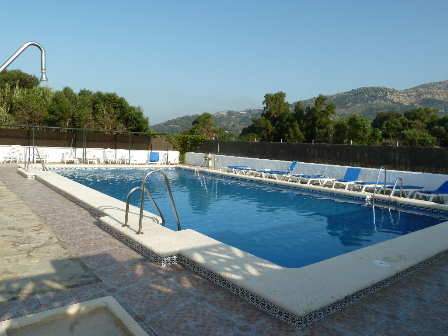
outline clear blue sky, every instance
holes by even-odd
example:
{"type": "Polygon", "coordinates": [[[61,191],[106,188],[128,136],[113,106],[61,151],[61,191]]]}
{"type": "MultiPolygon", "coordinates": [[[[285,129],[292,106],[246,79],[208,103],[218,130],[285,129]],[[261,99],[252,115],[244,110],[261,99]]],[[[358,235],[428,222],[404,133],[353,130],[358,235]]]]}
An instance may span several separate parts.
{"type": "MultiPolygon", "coordinates": [[[[77,92],[84,88],[94,91],[114,92],[127,99],[131,105],[142,106],[152,125],[185,115],[252,108],[261,108],[265,93],[286,92],[288,102],[312,98],[320,94],[333,94],[367,86],[380,86],[398,89],[407,89],[421,84],[448,79],[448,1],[377,0],[289,1],[276,0],[236,1],[119,1],[115,0],[63,1],[5,1],[1,2],[0,35],[0,66],[27,41],[36,41],[44,47],[47,55],[48,86],[58,90],[68,85],[77,92]]],[[[40,51],[35,47],[30,47],[7,68],[18,69],[40,77],[40,51]]]]}

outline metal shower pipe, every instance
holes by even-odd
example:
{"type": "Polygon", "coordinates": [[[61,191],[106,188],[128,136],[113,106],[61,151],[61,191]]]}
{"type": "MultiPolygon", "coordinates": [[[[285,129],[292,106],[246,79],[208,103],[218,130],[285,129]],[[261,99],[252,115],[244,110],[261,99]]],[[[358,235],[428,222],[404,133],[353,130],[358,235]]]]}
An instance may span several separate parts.
{"type": "Polygon", "coordinates": [[[42,46],[36,42],[30,42],[25,43],[16,53],[14,53],[0,68],[0,73],[4,71],[27,47],[33,45],[37,47],[41,50],[41,67],[42,77],[41,75],[40,81],[48,81],[48,80],[46,76],[45,61],[45,52],[42,46]]]}

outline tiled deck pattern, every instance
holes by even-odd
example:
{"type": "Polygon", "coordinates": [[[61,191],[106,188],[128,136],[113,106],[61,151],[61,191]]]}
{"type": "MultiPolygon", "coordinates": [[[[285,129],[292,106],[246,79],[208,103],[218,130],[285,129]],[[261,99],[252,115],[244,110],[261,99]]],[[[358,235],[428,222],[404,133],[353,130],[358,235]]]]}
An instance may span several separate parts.
{"type": "Polygon", "coordinates": [[[108,235],[98,227],[100,222],[88,212],[36,181],[26,179],[17,174],[16,168],[0,168],[0,178],[55,233],[100,278],[101,282],[69,289],[31,296],[23,299],[0,303],[0,321],[7,319],[108,295],[115,297],[118,301],[150,335],[395,335],[448,335],[448,258],[443,259],[371,296],[302,330],[297,330],[253,307],[239,298],[204,279],[180,265],[163,268],[146,260],[129,248],[108,235]]]}

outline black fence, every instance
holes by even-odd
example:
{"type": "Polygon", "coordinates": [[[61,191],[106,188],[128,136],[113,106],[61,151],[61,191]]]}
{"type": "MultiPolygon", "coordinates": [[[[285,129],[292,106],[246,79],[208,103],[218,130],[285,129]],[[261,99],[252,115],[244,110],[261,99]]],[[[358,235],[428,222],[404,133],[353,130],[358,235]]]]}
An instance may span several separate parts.
{"type": "Polygon", "coordinates": [[[442,148],[403,147],[381,146],[336,145],[332,144],[307,144],[255,142],[206,140],[195,152],[202,153],[210,153],[231,156],[290,161],[361,167],[374,168],[385,166],[389,169],[396,170],[442,174],[448,174],[448,149],[442,148]]]}
{"type": "Polygon", "coordinates": [[[111,133],[80,130],[38,129],[30,127],[26,128],[0,128],[0,145],[16,145],[29,146],[52,147],[94,148],[102,148],[142,150],[161,150],[165,151],[174,149],[167,136],[157,137],[148,135],[111,133]]]}

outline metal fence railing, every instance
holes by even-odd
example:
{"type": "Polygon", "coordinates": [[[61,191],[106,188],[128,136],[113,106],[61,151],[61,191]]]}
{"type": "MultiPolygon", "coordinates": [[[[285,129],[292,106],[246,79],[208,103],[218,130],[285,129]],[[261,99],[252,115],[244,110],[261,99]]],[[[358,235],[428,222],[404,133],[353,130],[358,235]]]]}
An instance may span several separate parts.
{"type": "Polygon", "coordinates": [[[82,148],[82,163],[86,163],[86,153],[88,148],[111,148],[116,150],[123,149],[128,150],[129,161],[132,149],[153,151],[154,150],[166,150],[168,152],[174,149],[169,135],[160,133],[134,132],[129,131],[109,130],[84,129],[43,126],[0,124],[0,145],[18,145],[36,147],[36,146],[51,147],[69,147],[75,149],[82,148]]]}

